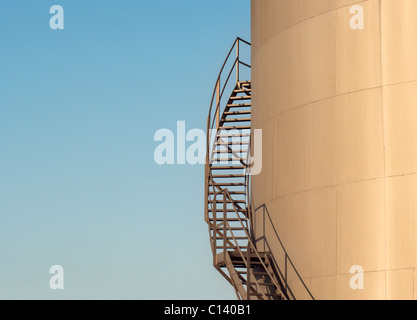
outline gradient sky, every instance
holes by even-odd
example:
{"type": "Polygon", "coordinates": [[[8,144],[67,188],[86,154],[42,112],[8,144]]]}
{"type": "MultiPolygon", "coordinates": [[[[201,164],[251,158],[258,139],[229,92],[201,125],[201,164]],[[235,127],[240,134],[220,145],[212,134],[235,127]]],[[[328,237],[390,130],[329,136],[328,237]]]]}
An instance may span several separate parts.
{"type": "Polygon", "coordinates": [[[194,128],[204,129],[211,95],[220,66],[236,36],[250,40],[250,0],[189,0],[57,1],[7,0],[0,3],[0,299],[235,299],[234,291],[213,267],[207,229],[203,219],[204,207],[204,166],[158,166],[154,161],[154,150],[158,143],[153,141],[155,130],[169,128],[175,131],[177,121],[185,120],[187,130],[194,128]],[[49,287],[49,267],[58,264],[65,269],[65,290],[53,292],[49,287]],[[54,4],[62,5],[65,13],[65,30],[51,30],[49,8],[54,4]]]}

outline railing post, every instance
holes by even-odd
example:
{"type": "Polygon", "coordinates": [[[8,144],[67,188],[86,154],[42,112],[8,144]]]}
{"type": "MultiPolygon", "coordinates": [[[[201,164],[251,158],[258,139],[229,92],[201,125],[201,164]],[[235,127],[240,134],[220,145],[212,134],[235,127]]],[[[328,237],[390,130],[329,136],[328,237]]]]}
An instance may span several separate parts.
{"type": "Polygon", "coordinates": [[[251,255],[250,257],[251,252],[250,248],[250,244],[248,241],[247,250],[247,287],[247,300],[250,300],[251,281],[251,277],[250,273],[251,271],[251,255]]]}
{"type": "Polygon", "coordinates": [[[226,261],[226,257],[227,245],[226,247],[227,239],[227,203],[226,194],[227,193],[223,192],[223,231],[224,229],[223,236],[223,247],[224,257],[224,261],[226,261]]]}
{"type": "Polygon", "coordinates": [[[220,123],[220,77],[219,77],[217,82],[216,89],[216,131],[218,131],[220,123]]]}
{"type": "Polygon", "coordinates": [[[285,294],[287,293],[288,287],[288,277],[287,264],[288,256],[286,252],[285,253],[285,294]]]}
{"type": "Polygon", "coordinates": [[[239,70],[240,72],[240,51],[239,44],[240,46],[240,41],[241,40],[237,39],[236,50],[237,50],[236,55],[236,83],[238,83],[240,79],[239,70]]]}
{"type": "Polygon", "coordinates": [[[214,194],[213,199],[212,209],[213,211],[213,240],[214,254],[213,261],[214,259],[214,264],[216,267],[218,263],[217,262],[217,198],[216,194],[214,194]]]}

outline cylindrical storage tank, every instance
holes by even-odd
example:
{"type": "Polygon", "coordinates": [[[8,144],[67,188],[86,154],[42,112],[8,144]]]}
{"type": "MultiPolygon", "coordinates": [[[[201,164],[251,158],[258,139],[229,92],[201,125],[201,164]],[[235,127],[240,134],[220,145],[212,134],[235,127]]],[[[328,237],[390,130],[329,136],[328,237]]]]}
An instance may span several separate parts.
{"type": "Polygon", "coordinates": [[[252,189],[255,212],[255,231],[258,248],[271,252],[295,297],[299,299],[309,299],[307,288],[316,299],[415,299],[417,293],[417,0],[252,0],[252,90],[253,128],[263,130],[263,169],[261,174],[252,178],[252,189]],[[361,12],[363,8],[363,29],[360,25],[361,12]]]}

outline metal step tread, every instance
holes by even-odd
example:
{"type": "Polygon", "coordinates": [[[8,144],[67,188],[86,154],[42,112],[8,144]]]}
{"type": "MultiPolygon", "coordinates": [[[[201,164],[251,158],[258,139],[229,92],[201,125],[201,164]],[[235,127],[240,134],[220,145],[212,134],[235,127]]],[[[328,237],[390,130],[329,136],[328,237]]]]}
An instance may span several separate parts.
{"type": "Polygon", "coordinates": [[[225,175],[212,175],[213,178],[244,178],[247,176],[244,174],[229,174],[225,175]]]}
{"type": "Polygon", "coordinates": [[[226,107],[228,108],[232,108],[247,107],[251,107],[251,103],[245,103],[241,104],[227,104],[226,107]]]}
{"type": "Polygon", "coordinates": [[[226,123],[229,122],[250,122],[251,120],[251,118],[237,118],[227,119],[227,118],[221,121],[224,123],[225,121],[226,123]]]}
{"type": "Polygon", "coordinates": [[[242,170],[246,168],[245,166],[220,166],[214,167],[214,166],[210,169],[213,170],[242,170]]]}
{"type": "Polygon", "coordinates": [[[235,150],[231,149],[233,150],[215,150],[214,149],[213,154],[223,154],[227,153],[231,154],[236,153],[247,153],[248,151],[248,149],[243,149],[235,150]]]}
{"type": "MultiPolygon", "coordinates": [[[[236,203],[246,203],[246,201],[244,200],[234,200],[231,202],[236,203]]],[[[216,200],[216,203],[223,204],[223,200],[216,200]]],[[[209,200],[208,203],[214,203],[214,201],[213,200],[209,200]]],[[[227,201],[227,203],[232,203],[229,201],[227,201]]]]}
{"type": "Polygon", "coordinates": [[[214,143],[218,146],[234,146],[249,145],[249,142],[247,141],[223,141],[219,142],[214,143]]]}
{"type": "MultiPolygon", "coordinates": [[[[236,211],[240,213],[245,213],[246,211],[246,209],[226,209],[226,212],[236,212],[236,211]]],[[[223,213],[224,211],[224,209],[218,209],[217,211],[212,209],[208,209],[209,212],[214,212],[223,213]]],[[[223,220],[222,218],[218,218],[220,219],[216,219],[219,220],[223,220]]],[[[230,218],[226,219],[229,220],[229,219],[230,218]]],[[[244,220],[243,218],[242,220],[244,220]]]]}
{"type": "Polygon", "coordinates": [[[250,100],[251,98],[251,96],[231,96],[229,100],[235,101],[242,100],[250,100]]]}
{"type": "Polygon", "coordinates": [[[239,94],[237,93],[251,93],[251,88],[249,89],[236,89],[232,92],[239,94]]]}
{"type": "Polygon", "coordinates": [[[250,137],[250,134],[248,133],[241,133],[239,134],[235,134],[231,135],[225,134],[219,134],[215,137],[220,138],[235,138],[250,137]]]}
{"type": "Polygon", "coordinates": [[[218,128],[221,130],[247,130],[251,129],[251,126],[249,125],[245,125],[241,126],[222,126],[218,128]]]}
{"type": "MultiPolygon", "coordinates": [[[[237,222],[241,221],[243,222],[247,222],[247,220],[243,218],[242,219],[234,218],[228,218],[227,221],[232,222],[237,222]]],[[[213,218],[209,218],[209,219],[211,222],[215,221],[213,218]]],[[[224,219],[216,219],[216,221],[218,221],[222,220],[224,219]]]]}
{"type": "Polygon", "coordinates": [[[245,110],[241,111],[229,111],[222,113],[226,116],[233,115],[249,115],[251,114],[251,110],[245,110]]]}
{"type": "Polygon", "coordinates": [[[233,157],[235,158],[213,158],[211,162],[238,162],[248,160],[245,158],[237,158],[233,157]]]}

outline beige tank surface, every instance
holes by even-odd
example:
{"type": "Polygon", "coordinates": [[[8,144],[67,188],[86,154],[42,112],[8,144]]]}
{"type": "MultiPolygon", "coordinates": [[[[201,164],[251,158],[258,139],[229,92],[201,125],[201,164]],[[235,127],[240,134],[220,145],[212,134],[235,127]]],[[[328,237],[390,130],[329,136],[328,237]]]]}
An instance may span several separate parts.
{"type": "Polygon", "coordinates": [[[417,299],[417,0],[252,0],[252,124],[254,129],[263,129],[263,172],[252,178],[253,200],[257,209],[255,228],[258,248],[272,251],[280,269],[284,271],[287,260],[288,284],[297,299],[309,298],[306,287],[316,299],[417,299]],[[363,7],[364,28],[352,29],[352,21],[359,12],[354,5],[363,7]],[[277,236],[279,236],[290,260],[286,258],[277,236]],[[362,290],[361,285],[360,268],[364,269],[362,290]]]}

